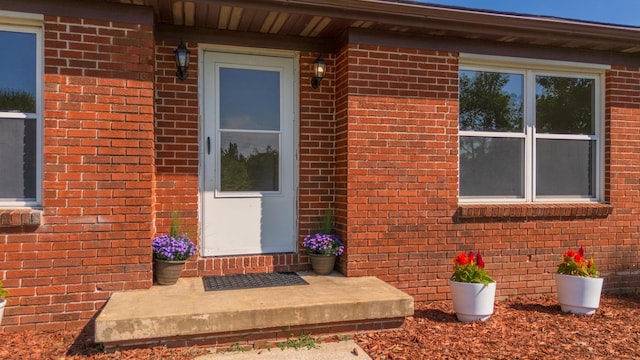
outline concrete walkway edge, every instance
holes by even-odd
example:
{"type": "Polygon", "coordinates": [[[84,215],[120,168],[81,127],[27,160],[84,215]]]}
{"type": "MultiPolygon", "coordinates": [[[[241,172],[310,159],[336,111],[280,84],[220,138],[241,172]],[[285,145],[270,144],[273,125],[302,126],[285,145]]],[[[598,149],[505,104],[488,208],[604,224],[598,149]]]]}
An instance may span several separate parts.
{"type": "Polygon", "coordinates": [[[363,360],[372,360],[352,339],[347,341],[319,343],[317,348],[310,349],[304,348],[298,349],[290,348],[282,350],[278,348],[264,349],[245,351],[238,351],[210,354],[197,357],[195,360],[253,360],[257,359],[264,360],[363,360]]]}

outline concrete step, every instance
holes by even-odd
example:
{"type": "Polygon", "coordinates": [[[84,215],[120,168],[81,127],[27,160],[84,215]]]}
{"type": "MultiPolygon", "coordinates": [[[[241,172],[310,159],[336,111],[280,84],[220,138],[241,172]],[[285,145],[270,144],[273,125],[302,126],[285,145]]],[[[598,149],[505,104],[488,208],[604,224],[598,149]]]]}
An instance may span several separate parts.
{"type": "Polygon", "coordinates": [[[189,340],[211,344],[233,343],[233,339],[274,339],[311,333],[343,333],[351,331],[368,331],[400,326],[406,316],[413,316],[413,298],[390,285],[374,277],[346,277],[336,272],[326,276],[318,276],[311,272],[300,272],[301,277],[307,281],[308,285],[220,291],[205,291],[201,278],[180,278],[177,284],[169,286],[154,286],[150,289],[114,293],[95,321],[95,341],[110,346],[158,343],[181,345],[179,341],[189,345],[189,340]]]}

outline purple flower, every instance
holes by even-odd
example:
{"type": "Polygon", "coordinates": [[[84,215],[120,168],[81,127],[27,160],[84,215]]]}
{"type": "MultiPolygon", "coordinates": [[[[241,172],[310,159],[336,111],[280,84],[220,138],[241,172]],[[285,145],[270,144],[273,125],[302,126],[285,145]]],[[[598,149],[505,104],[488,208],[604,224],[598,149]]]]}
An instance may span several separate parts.
{"type": "Polygon", "coordinates": [[[342,242],[339,237],[329,234],[319,233],[314,234],[316,235],[308,235],[304,238],[303,245],[307,250],[309,254],[331,255],[340,256],[344,251],[344,247],[342,242]]]}
{"type": "Polygon", "coordinates": [[[177,238],[164,234],[153,239],[152,246],[154,258],[162,260],[185,260],[196,253],[196,247],[186,234],[179,235],[177,238]]]}

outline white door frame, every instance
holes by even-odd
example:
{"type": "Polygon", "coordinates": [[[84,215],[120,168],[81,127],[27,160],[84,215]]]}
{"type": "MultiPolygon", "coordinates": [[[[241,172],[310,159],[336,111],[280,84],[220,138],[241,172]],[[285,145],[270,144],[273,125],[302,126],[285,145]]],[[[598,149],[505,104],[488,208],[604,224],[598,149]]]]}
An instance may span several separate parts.
{"type": "Polygon", "coordinates": [[[199,81],[199,134],[200,145],[199,156],[199,214],[200,256],[222,256],[245,255],[243,254],[217,254],[206,248],[206,239],[207,233],[205,221],[205,193],[210,190],[205,177],[207,149],[207,138],[210,134],[205,133],[205,126],[206,116],[205,112],[207,97],[205,86],[206,79],[205,68],[205,52],[214,52],[244,55],[254,55],[287,58],[292,60],[293,66],[293,79],[290,85],[293,96],[291,100],[293,109],[293,122],[291,133],[293,143],[291,156],[293,197],[292,205],[293,215],[292,243],[291,252],[297,251],[298,188],[299,171],[298,166],[299,122],[299,53],[288,51],[277,51],[266,49],[252,49],[239,47],[199,44],[198,52],[199,56],[199,81]]]}

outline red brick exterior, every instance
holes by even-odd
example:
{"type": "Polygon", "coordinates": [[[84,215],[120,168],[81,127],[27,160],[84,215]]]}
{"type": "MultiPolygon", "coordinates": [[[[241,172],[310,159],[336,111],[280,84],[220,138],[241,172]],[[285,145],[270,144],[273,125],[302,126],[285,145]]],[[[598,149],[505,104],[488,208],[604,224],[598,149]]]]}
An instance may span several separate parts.
{"type": "MultiPolygon", "coordinates": [[[[327,208],[336,208],[336,231],[346,240],[347,250],[337,266],[346,276],[377,276],[422,301],[447,299],[452,259],[459,251],[482,250],[489,273],[498,281],[498,296],[553,293],[553,273],[562,251],[582,245],[595,257],[609,291],[636,291],[640,288],[640,179],[640,68],[613,67],[606,75],[606,206],[569,205],[559,209],[548,206],[522,207],[515,206],[461,207],[458,203],[458,53],[348,44],[335,54],[325,55],[329,71],[318,90],[310,87],[311,67],[317,53],[299,52],[298,225],[299,240],[315,228],[327,208]]],[[[85,325],[115,291],[152,287],[151,239],[155,234],[168,231],[172,210],[180,211],[185,229],[200,243],[199,174],[200,115],[197,43],[185,39],[191,52],[190,76],[185,82],[176,78],[173,50],[179,43],[155,38],[152,22],[124,23],[46,16],[44,28],[44,191],[42,212],[0,209],[0,277],[11,293],[0,331],[49,330],[85,325]]],[[[295,254],[192,258],[182,276],[194,276],[309,269],[308,258],[301,249],[295,254]]]]}
{"type": "Polygon", "coordinates": [[[336,202],[345,207],[346,219],[347,249],[345,273],[349,276],[374,275],[395,285],[420,300],[427,300],[426,294],[438,293],[438,280],[444,283],[442,293],[446,292],[446,280],[450,271],[449,255],[457,249],[455,234],[446,234],[452,224],[451,217],[457,206],[457,93],[458,71],[456,54],[417,50],[352,45],[344,50],[347,73],[339,78],[347,92],[338,102],[344,102],[346,117],[339,119],[344,145],[338,150],[344,160],[338,167],[346,180],[344,196],[339,196],[336,202]],[[446,236],[451,236],[453,241],[447,241],[446,236]]]}
{"type": "Polygon", "coordinates": [[[153,232],[154,137],[153,98],[153,64],[154,44],[152,24],[131,24],[51,16],[46,16],[44,26],[44,127],[43,204],[38,226],[27,224],[0,227],[0,275],[10,294],[2,326],[7,332],[30,329],[51,330],[84,325],[108,299],[111,292],[150,287],[152,282],[150,238],[153,232]]]}
{"type": "Polygon", "coordinates": [[[457,54],[407,49],[350,45],[339,54],[338,89],[344,89],[337,94],[336,203],[346,223],[347,253],[342,259],[341,270],[349,276],[375,275],[415,297],[416,301],[442,300],[449,296],[448,279],[451,273],[453,256],[461,251],[482,250],[489,273],[499,282],[497,295],[504,296],[553,293],[555,284],[553,276],[562,253],[568,248],[583,246],[594,256],[605,280],[605,291],[637,291],[640,286],[638,216],[640,181],[640,139],[636,136],[640,127],[640,71],[636,68],[614,68],[606,73],[606,195],[607,205],[524,205],[458,206],[457,81],[458,77],[457,54]]]}
{"type": "MultiPolygon", "coordinates": [[[[186,44],[192,49],[189,71],[191,76],[184,80],[177,79],[174,50],[179,43],[166,44],[159,41],[156,47],[155,98],[155,156],[156,172],[155,195],[155,216],[158,232],[169,232],[172,212],[177,211],[182,219],[181,224],[183,231],[187,232],[194,242],[198,242],[198,173],[199,169],[198,96],[198,54],[193,44],[186,44]]],[[[189,261],[185,267],[184,276],[197,276],[196,261],[189,261]]]]}

